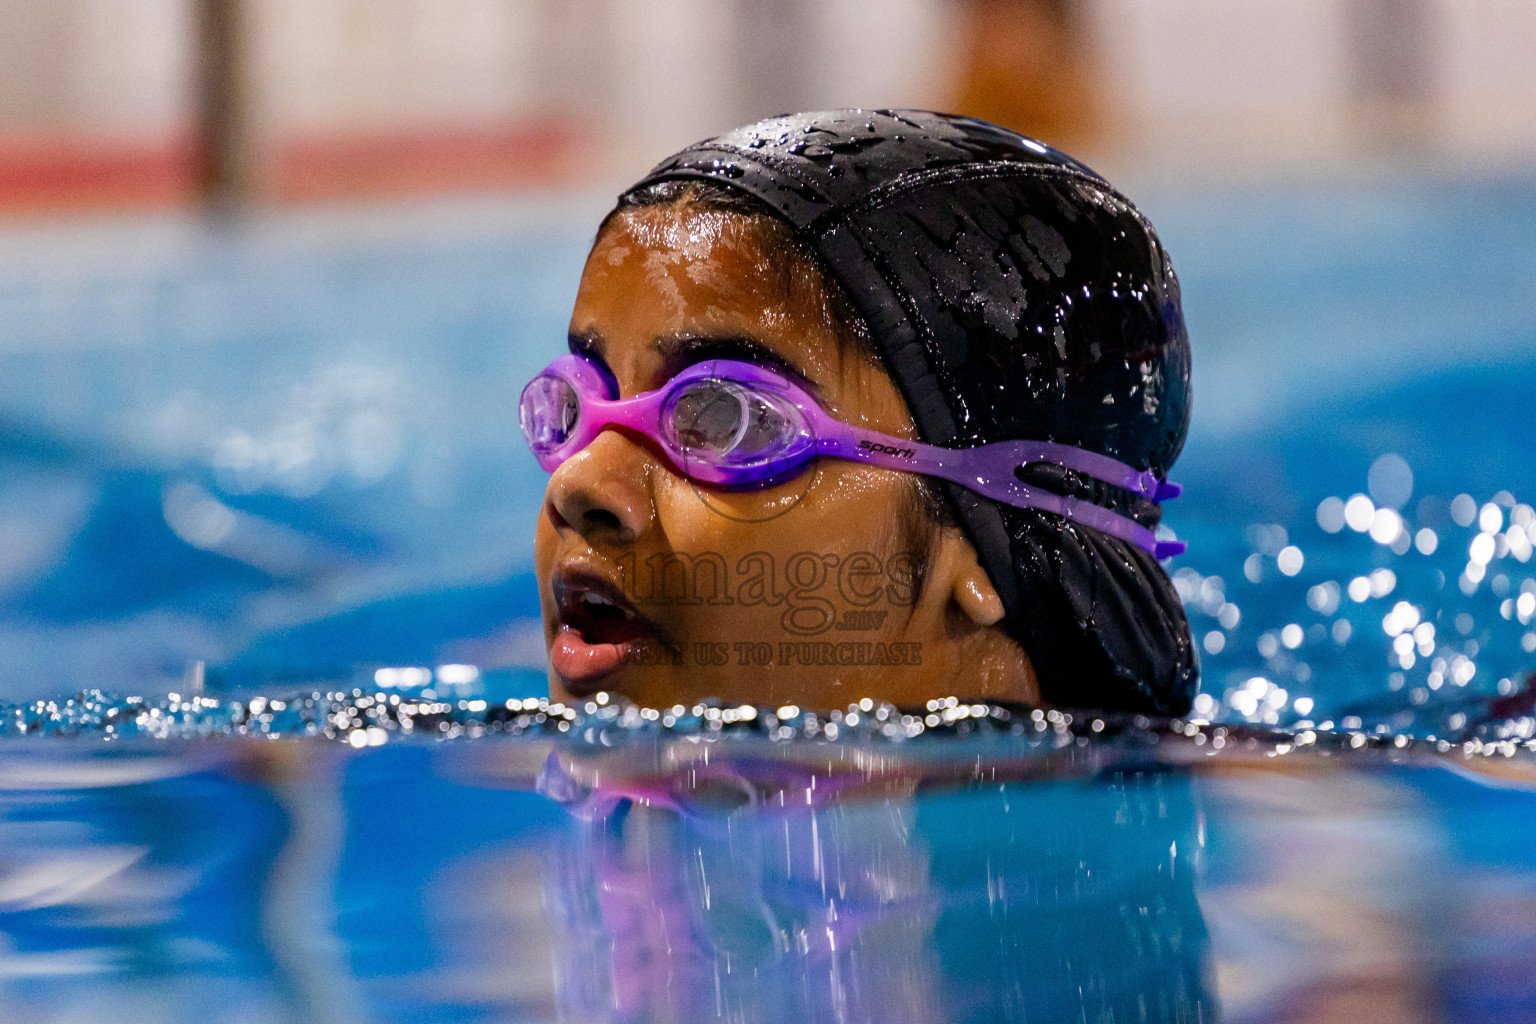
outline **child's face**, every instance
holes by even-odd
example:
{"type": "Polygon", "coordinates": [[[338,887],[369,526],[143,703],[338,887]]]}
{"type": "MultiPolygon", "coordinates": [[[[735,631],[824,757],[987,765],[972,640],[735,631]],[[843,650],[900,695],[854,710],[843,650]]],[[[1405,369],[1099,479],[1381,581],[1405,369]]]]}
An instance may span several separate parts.
{"type": "MultiPolygon", "coordinates": [[[[910,705],[951,690],[957,633],[944,595],[927,595],[919,577],[933,536],[915,504],[912,478],[897,472],[835,459],[820,459],[796,477],[757,491],[715,491],[680,475],[646,437],[611,428],[553,472],[537,525],[536,554],[553,698],[570,700],[606,690],[656,708],[707,697],[770,706],[840,707],[864,697],[910,705]]],[[[904,401],[885,371],[840,344],[816,276],[769,259],[740,215],[676,205],[628,212],[609,224],[587,260],[570,326],[572,347],[608,367],[623,397],[659,388],[692,362],[721,357],[776,364],[801,379],[835,419],[898,436],[916,438],[904,401]]]]}

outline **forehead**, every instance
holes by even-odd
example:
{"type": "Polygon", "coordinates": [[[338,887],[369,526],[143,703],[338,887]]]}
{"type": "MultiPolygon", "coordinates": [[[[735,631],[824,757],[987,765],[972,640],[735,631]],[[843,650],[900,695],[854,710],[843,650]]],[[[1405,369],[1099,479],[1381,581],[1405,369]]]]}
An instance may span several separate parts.
{"type": "Polygon", "coordinates": [[[572,324],[573,331],[603,320],[609,332],[628,322],[639,328],[643,322],[651,333],[705,326],[755,327],[771,332],[792,323],[797,330],[828,320],[826,294],[815,268],[789,246],[768,241],[756,219],[737,213],[681,204],[624,211],[612,219],[599,236],[584,269],[572,324]]]}
{"type": "Polygon", "coordinates": [[[817,264],[783,240],[766,238],[758,219],[735,212],[677,204],[624,211],[608,222],[587,259],[570,325],[571,348],[605,361],[625,394],[658,387],[687,364],[702,358],[739,358],[772,363],[803,383],[829,411],[843,413],[873,429],[906,430],[911,423],[895,385],[839,318],[843,315],[817,264]]]}

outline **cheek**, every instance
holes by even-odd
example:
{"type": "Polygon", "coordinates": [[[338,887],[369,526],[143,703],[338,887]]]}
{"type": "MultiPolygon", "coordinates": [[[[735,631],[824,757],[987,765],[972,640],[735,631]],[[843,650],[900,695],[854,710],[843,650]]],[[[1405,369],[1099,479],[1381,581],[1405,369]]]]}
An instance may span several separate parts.
{"type": "Polygon", "coordinates": [[[841,548],[894,552],[904,539],[904,515],[911,501],[910,483],[904,473],[828,460],[816,485],[797,510],[804,512],[802,531],[824,540],[830,551],[841,548]]]}
{"type": "Polygon", "coordinates": [[[762,494],[747,495],[723,493],[696,486],[686,479],[668,470],[657,478],[654,487],[655,509],[663,543],[667,549],[690,554],[717,552],[728,558],[736,551],[750,551],[761,524],[738,521],[753,518],[761,508],[762,494]]]}
{"type": "Polygon", "coordinates": [[[807,474],[764,491],[727,493],[692,487],[687,480],[671,476],[657,491],[658,519],[669,549],[692,554],[716,551],[734,566],[734,559],[754,551],[765,551],[781,558],[803,551],[842,556],[861,550],[887,555],[895,552],[904,542],[903,514],[910,502],[910,484],[899,473],[825,459],[807,474]]]}

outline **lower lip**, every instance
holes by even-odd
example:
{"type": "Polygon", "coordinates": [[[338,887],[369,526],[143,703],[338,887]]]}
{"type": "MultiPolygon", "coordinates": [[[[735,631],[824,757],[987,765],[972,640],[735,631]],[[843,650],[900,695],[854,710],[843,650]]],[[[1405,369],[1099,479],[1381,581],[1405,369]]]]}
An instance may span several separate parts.
{"type": "Polygon", "coordinates": [[[577,630],[568,625],[561,625],[550,652],[551,666],[560,677],[569,683],[579,684],[603,677],[623,665],[638,644],[631,642],[619,644],[606,643],[588,644],[577,630]]]}

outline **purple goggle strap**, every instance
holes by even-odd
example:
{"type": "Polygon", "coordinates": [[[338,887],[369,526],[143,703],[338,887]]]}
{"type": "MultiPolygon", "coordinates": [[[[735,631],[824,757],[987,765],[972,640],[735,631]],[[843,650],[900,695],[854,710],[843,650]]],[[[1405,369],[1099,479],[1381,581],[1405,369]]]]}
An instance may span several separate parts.
{"type": "MultiPolygon", "coordinates": [[[[1179,496],[1182,487],[1103,455],[1072,446],[1033,440],[1001,441],[964,449],[942,448],[855,427],[832,418],[800,386],[761,366],[722,359],[689,367],[662,388],[623,400],[607,399],[607,384],[591,361],[572,353],[555,360],[544,372],[569,379],[582,396],[583,407],[596,415],[582,415],[562,451],[573,453],[585,447],[608,425],[619,425],[655,438],[660,409],[673,388],[694,379],[715,377],[768,388],[791,401],[806,416],[815,434],[817,454],[941,478],[1013,507],[1038,509],[1089,526],[1138,546],[1160,560],[1185,552],[1185,542],[1157,540],[1155,532],[1103,506],[1023,483],[1014,471],[1030,463],[1050,462],[1158,502],[1179,496]]],[[[551,472],[564,457],[539,457],[542,467],[551,472]]],[[[745,473],[746,479],[763,478],[765,473],[745,473]]]]}
{"type": "Polygon", "coordinates": [[[1142,472],[1102,455],[1069,445],[1027,440],[996,442],[965,449],[947,449],[860,430],[821,416],[816,424],[818,453],[936,477],[954,482],[983,496],[1011,506],[1046,511],[1128,541],[1161,560],[1183,553],[1188,547],[1183,541],[1159,541],[1154,531],[1103,506],[1027,484],[1016,475],[1016,469],[1032,463],[1052,463],[1130,491],[1156,503],[1180,495],[1180,485],[1159,480],[1149,471],[1142,472]]]}

